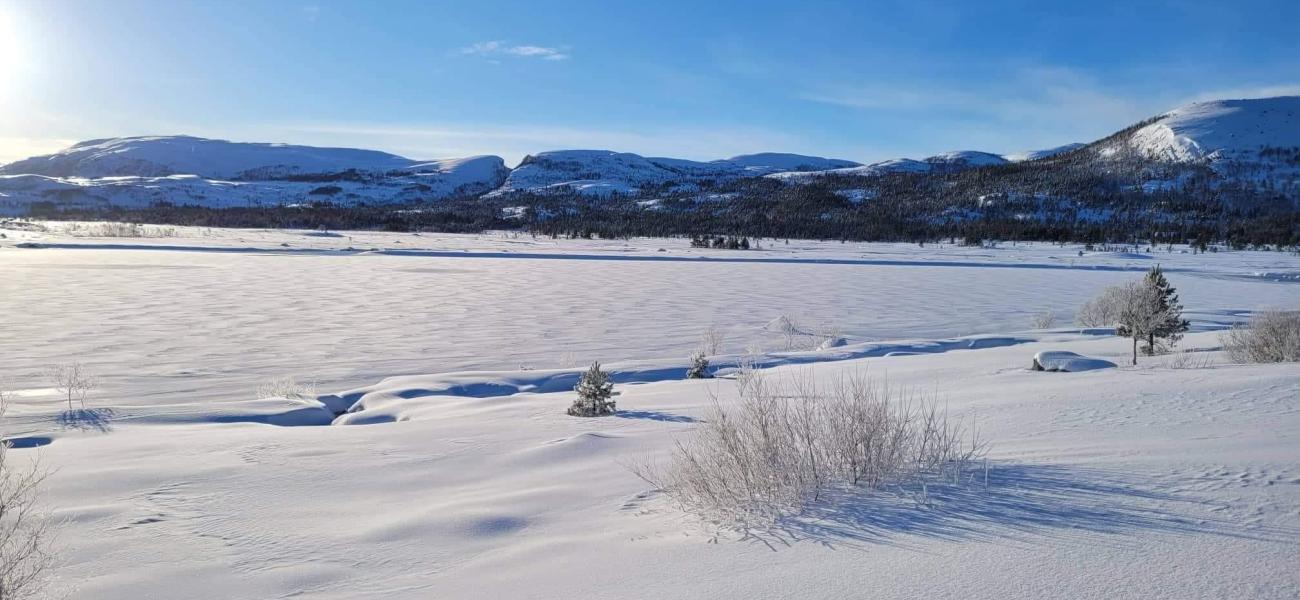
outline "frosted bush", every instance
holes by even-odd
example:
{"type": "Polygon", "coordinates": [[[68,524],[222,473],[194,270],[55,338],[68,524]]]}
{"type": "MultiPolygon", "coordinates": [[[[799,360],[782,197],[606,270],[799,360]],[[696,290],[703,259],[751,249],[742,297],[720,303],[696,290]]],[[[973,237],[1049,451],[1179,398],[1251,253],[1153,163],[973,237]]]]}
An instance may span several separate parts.
{"type": "Polygon", "coordinates": [[[634,472],[678,502],[683,509],[719,526],[745,530],[767,528],[784,516],[798,514],[807,503],[816,502],[831,488],[850,488],[870,492],[889,486],[938,481],[960,483],[985,452],[985,445],[949,418],[937,401],[876,384],[862,377],[844,379],[823,395],[810,375],[778,387],[749,371],[739,403],[731,408],[715,402],[710,414],[691,436],[678,441],[666,465],[644,464],[633,466],[634,472]]]}
{"type": "Polygon", "coordinates": [[[1235,327],[1224,333],[1221,337],[1224,348],[1231,360],[1240,363],[1300,362],[1300,311],[1286,311],[1271,309],[1262,312],[1252,317],[1246,325],[1235,327]]]}
{"type": "Polygon", "coordinates": [[[299,383],[293,376],[274,379],[257,386],[257,398],[280,398],[305,400],[315,398],[316,394],[315,382],[307,383],[299,383]]]}

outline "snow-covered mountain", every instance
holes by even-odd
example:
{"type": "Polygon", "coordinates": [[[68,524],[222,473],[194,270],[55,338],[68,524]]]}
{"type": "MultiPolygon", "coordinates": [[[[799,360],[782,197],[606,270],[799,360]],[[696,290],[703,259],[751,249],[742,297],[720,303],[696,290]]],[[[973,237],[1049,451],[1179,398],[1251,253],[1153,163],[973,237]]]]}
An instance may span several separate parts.
{"type": "Polygon", "coordinates": [[[1082,143],[1071,143],[1052,148],[1037,150],[1026,151],[1012,154],[1002,155],[1006,160],[1012,162],[1021,162],[1046,158],[1081,148],[1087,145],[1082,143]]]}
{"type": "Polygon", "coordinates": [[[793,154],[773,153],[753,154],[706,162],[662,157],[645,157],[637,154],[600,150],[560,150],[540,153],[526,157],[510,174],[505,183],[488,196],[498,196],[518,192],[546,193],[572,190],[585,195],[634,194],[652,187],[688,192],[704,180],[719,181],[791,171],[802,172],[853,166],[858,164],[851,161],[793,154]]]}
{"type": "Polygon", "coordinates": [[[50,155],[38,156],[0,167],[0,208],[11,212],[35,202],[48,201],[64,205],[142,207],[162,202],[220,207],[289,204],[325,200],[348,202],[399,202],[483,194],[502,185],[509,171],[500,157],[488,156],[418,161],[378,151],[338,148],[323,148],[278,144],[241,143],[184,136],[152,136],[87,141],[50,155]]]}
{"type": "Polygon", "coordinates": [[[861,163],[845,160],[793,154],[770,152],[735,156],[725,161],[748,168],[769,169],[788,172],[793,171],[818,171],[861,166],[861,163]]]}
{"type": "Polygon", "coordinates": [[[400,170],[410,170],[421,163],[395,155],[377,151],[341,148],[322,148],[281,144],[242,143],[185,136],[150,136],[94,140],[82,142],[54,154],[34,157],[0,167],[0,174],[32,174],[59,177],[97,178],[119,176],[157,177],[181,174],[224,180],[273,180],[299,175],[336,173],[351,170],[378,173],[400,170]]]}
{"type": "MultiPolygon", "coordinates": [[[[372,150],[244,143],[180,136],[116,138],[83,142],[62,151],[0,166],[0,211],[19,214],[38,201],[67,206],[147,206],[163,202],[216,207],[274,205],[326,201],[338,203],[399,203],[454,197],[499,197],[516,193],[553,194],[577,193],[592,196],[687,193],[744,178],[765,176],[792,184],[806,184],[828,176],[867,177],[896,173],[943,174],[1019,162],[1022,169],[1096,169],[1098,173],[1123,173],[1123,187],[1149,191],[1178,189],[1191,182],[1211,190],[1226,183],[1289,196],[1300,195],[1300,96],[1260,99],[1205,102],[1183,106],[1091,144],[1069,144],[1049,149],[1006,155],[967,150],[944,153],[918,160],[903,158],[862,165],[847,160],[768,152],[701,161],[598,150],[558,150],[530,155],[512,170],[496,155],[422,162],[372,150]],[[1064,160],[1030,162],[1063,155],[1064,160]]],[[[855,197],[872,196],[856,181],[848,191],[855,197]]],[[[996,194],[1004,187],[995,176],[988,184],[996,194]]],[[[1039,180],[1052,181],[1053,175],[1038,173],[1039,180]]]]}
{"type": "Polygon", "coordinates": [[[1091,145],[1100,166],[1113,161],[1148,161],[1165,166],[1165,170],[1180,169],[1184,174],[1178,177],[1158,177],[1142,184],[1144,190],[1167,190],[1181,185],[1196,168],[1209,167],[1216,181],[1294,197],[1300,194],[1300,95],[1270,98],[1225,100],[1189,104],[1158,116],[1139,127],[1132,128],[1091,145]]]}
{"type": "Polygon", "coordinates": [[[954,151],[933,156],[920,160],[905,158],[892,159],[862,166],[803,172],[780,172],[767,175],[769,177],[791,183],[808,183],[820,177],[833,176],[875,176],[893,173],[906,173],[951,172],[986,166],[1004,164],[1009,162],[1006,158],[992,153],[973,151],[954,151]]]}
{"type": "Polygon", "coordinates": [[[986,152],[968,150],[948,152],[925,158],[924,162],[930,164],[934,170],[943,171],[951,171],[995,165],[1005,164],[1010,161],[1000,155],[986,152]]]}
{"type": "Polygon", "coordinates": [[[1233,161],[1258,159],[1262,149],[1293,148],[1300,144],[1300,95],[1274,98],[1201,102],[1181,107],[1160,116],[1153,122],[1135,131],[1126,141],[1131,148],[1147,158],[1172,162],[1211,161],[1226,160],[1233,161]]]}

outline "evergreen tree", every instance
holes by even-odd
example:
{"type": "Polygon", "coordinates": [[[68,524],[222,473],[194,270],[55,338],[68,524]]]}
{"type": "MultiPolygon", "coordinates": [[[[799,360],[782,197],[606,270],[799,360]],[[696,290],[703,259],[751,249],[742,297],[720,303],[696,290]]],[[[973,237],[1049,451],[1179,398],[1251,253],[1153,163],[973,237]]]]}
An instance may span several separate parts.
{"type": "Polygon", "coordinates": [[[1182,309],[1176,289],[1168,281],[1158,264],[1146,275],[1145,284],[1155,290],[1155,304],[1154,311],[1157,316],[1153,326],[1147,333],[1147,344],[1144,350],[1148,356],[1155,355],[1160,348],[1171,348],[1182,338],[1182,334],[1188,331],[1190,326],[1189,321],[1182,318],[1182,309]]]}
{"type": "Polygon", "coordinates": [[[709,362],[703,352],[697,352],[690,357],[692,365],[685,376],[689,379],[697,379],[710,378],[709,370],[709,362]]]}
{"type": "Polygon", "coordinates": [[[594,416],[602,416],[612,414],[616,411],[615,402],[611,397],[615,394],[612,390],[613,384],[608,373],[601,370],[597,361],[584,373],[575,387],[578,397],[567,411],[569,415],[589,417],[594,416]]]}

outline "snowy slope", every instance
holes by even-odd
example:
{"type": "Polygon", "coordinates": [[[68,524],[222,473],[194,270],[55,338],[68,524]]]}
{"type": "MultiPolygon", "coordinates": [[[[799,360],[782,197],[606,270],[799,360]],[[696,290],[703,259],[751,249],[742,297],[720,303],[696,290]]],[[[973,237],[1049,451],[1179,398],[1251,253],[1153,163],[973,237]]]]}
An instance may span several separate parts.
{"type": "MultiPolygon", "coordinates": [[[[1293,196],[1300,193],[1300,96],[1202,102],[1181,107],[1159,116],[1148,124],[1129,133],[1111,138],[1096,146],[1096,156],[1102,161],[1125,160],[1156,161],[1172,168],[1206,166],[1216,173],[1220,184],[1242,185],[1271,193],[1293,196]]],[[[1183,176],[1166,175],[1142,184],[1143,189],[1166,189],[1177,185],[1183,176]]]]}
{"type": "Polygon", "coordinates": [[[529,155],[512,172],[503,186],[490,195],[494,196],[523,191],[537,193],[572,190],[583,194],[602,196],[614,193],[627,194],[636,193],[649,186],[668,186],[674,189],[687,190],[702,180],[720,180],[760,176],[782,171],[826,169],[858,164],[850,161],[781,153],[762,153],[706,162],[664,157],[645,157],[637,154],[600,150],[558,150],[529,155]]]}
{"type": "Polygon", "coordinates": [[[1261,148],[1294,148],[1300,145],[1300,95],[1274,98],[1203,102],[1184,106],[1164,114],[1154,122],[1134,132],[1128,140],[1130,146],[1148,158],[1181,162],[1209,159],[1241,160],[1255,158],[1261,148]]]}
{"type": "Polygon", "coordinates": [[[965,151],[952,151],[925,158],[923,162],[930,163],[936,170],[947,171],[960,170],[988,166],[1005,164],[1009,161],[1000,155],[984,152],[967,150],[965,151]]]}
{"type": "Polygon", "coordinates": [[[1021,162],[1046,158],[1081,148],[1087,145],[1082,143],[1071,143],[1052,148],[1039,150],[1035,150],[1003,155],[1006,160],[1012,162],[1021,162]]]}
{"type": "Polygon", "coordinates": [[[143,207],[162,202],[219,207],[273,205],[319,200],[393,202],[482,194],[502,184],[508,171],[500,157],[488,156],[418,161],[376,151],[267,144],[238,143],[181,136],[167,136],[88,141],[51,155],[31,158],[0,167],[0,212],[18,213],[34,202],[47,201],[66,206],[102,206],[143,207]]]}
{"type": "Polygon", "coordinates": [[[845,160],[803,155],[770,152],[735,156],[725,160],[728,162],[750,168],[781,171],[818,171],[861,166],[860,163],[845,160]]]}
{"type": "Polygon", "coordinates": [[[148,136],[85,141],[51,155],[34,157],[0,167],[0,174],[36,174],[57,177],[97,178],[115,176],[157,177],[178,174],[194,175],[212,179],[279,179],[292,175],[334,173],[350,170],[373,172],[408,170],[419,163],[402,157],[377,151],[339,148],[321,148],[280,144],[242,143],[185,136],[148,136]]]}

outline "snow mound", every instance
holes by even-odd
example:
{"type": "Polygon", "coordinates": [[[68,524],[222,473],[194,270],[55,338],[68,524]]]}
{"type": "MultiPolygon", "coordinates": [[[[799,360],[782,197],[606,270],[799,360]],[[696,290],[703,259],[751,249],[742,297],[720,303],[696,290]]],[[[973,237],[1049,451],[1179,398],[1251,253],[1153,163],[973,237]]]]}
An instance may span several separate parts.
{"type": "Polygon", "coordinates": [[[1288,148],[1300,145],[1300,95],[1270,98],[1202,102],[1181,107],[1162,115],[1154,122],[1134,132],[1127,142],[1132,148],[1147,158],[1176,162],[1221,158],[1239,158],[1266,148],[1288,148]]]}
{"type": "Polygon", "coordinates": [[[1033,370],[1056,372],[1078,372],[1117,367],[1114,363],[1100,359],[1086,357],[1073,352],[1065,351],[1042,351],[1033,356],[1033,370]]]}

